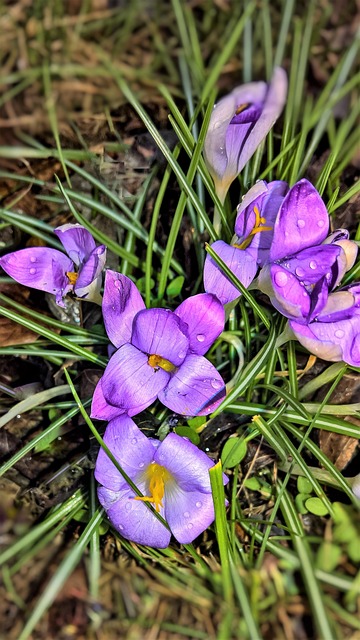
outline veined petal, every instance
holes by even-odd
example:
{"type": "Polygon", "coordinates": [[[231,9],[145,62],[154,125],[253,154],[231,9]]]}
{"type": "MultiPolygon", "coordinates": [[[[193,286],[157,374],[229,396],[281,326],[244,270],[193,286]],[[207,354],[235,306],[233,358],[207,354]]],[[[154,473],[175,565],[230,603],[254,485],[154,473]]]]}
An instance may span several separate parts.
{"type": "Polygon", "coordinates": [[[170,433],[161,443],[154,455],[154,461],[160,465],[164,466],[171,474],[176,482],[183,491],[197,491],[205,493],[211,493],[211,488],[210,479],[208,471],[215,464],[207,455],[188,440],[174,433],[170,433]]]}
{"type": "Polygon", "coordinates": [[[270,251],[270,260],[274,261],[294,254],[309,247],[318,245],[326,238],[329,226],[329,217],[325,205],[315,187],[307,179],[302,179],[293,186],[283,200],[275,223],[273,241],[270,251]]]}
{"type": "Polygon", "coordinates": [[[186,328],[181,319],[170,310],[158,308],[152,309],[144,309],[137,314],[133,322],[132,343],[135,346],[141,351],[147,354],[156,354],[167,360],[175,366],[179,366],[184,360],[189,350],[189,340],[186,334],[186,328]]]}
{"type": "Polygon", "coordinates": [[[199,415],[207,415],[216,409],[224,398],[226,393],[224,381],[213,365],[205,358],[202,356],[191,354],[186,357],[184,362],[172,376],[169,382],[158,395],[160,401],[174,412],[184,415],[194,416],[199,415]]]}
{"type": "Polygon", "coordinates": [[[131,341],[133,319],[138,312],[146,307],[139,292],[135,284],[128,278],[120,273],[108,270],[105,275],[105,280],[103,301],[102,308],[105,327],[110,340],[115,346],[119,347],[126,343],[131,341]]]}
{"type": "MultiPolygon", "coordinates": [[[[98,491],[98,497],[100,502],[104,507],[107,513],[108,518],[114,527],[123,537],[136,543],[157,548],[166,548],[169,544],[171,536],[170,532],[156,517],[143,501],[135,500],[136,494],[129,488],[116,492],[99,486],[98,491]]],[[[139,486],[140,490],[144,490],[145,486],[139,486]]]]}
{"type": "MultiPolygon", "coordinates": [[[[212,247],[229,268],[245,287],[248,287],[256,275],[257,267],[256,261],[248,254],[247,250],[242,250],[227,244],[220,240],[213,243],[212,247]]],[[[242,294],[228,279],[219,268],[211,257],[208,254],[206,257],[203,276],[204,280],[204,287],[207,293],[211,293],[215,295],[223,305],[234,300],[242,294]]]]}
{"type": "Polygon", "coordinates": [[[211,493],[202,493],[198,491],[189,492],[181,490],[179,486],[167,491],[165,487],[165,517],[169,525],[174,536],[180,543],[185,544],[191,543],[194,539],[207,529],[214,520],[214,510],[213,499],[211,493]]]}
{"type": "Polygon", "coordinates": [[[174,313],[187,325],[187,335],[190,342],[190,351],[199,355],[204,355],[223,330],[225,321],[225,313],[222,305],[217,297],[208,293],[192,296],[188,298],[178,306],[174,313]]]}
{"type": "Polygon", "coordinates": [[[314,284],[327,274],[330,283],[331,277],[331,270],[337,259],[342,251],[341,247],[334,245],[321,245],[314,247],[308,248],[301,251],[287,259],[285,259],[281,262],[282,266],[295,275],[306,285],[314,284]]]}
{"type": "Polygon", "coordinates": [[[263,268],[259,274],[258,283],[260,290],[267,294],[271,299],[273,306],[285,316],[289,318],[295,319],[300,322],[305,322],[308,316],[310,309],[310,296],[306,289],[293,274],[285,269],[281,265],[275,264],[263,268]]]}
{"type": "Polygon", "coordinates": [[[107,401],[104,396],[102,389],[102,378],[101,378],[95,388],[92,401],[91,410],[91,417],[96,419],[109,421],[117,417],[122,414],[124,414],[125,410],[114,405],[107,401]]]}
{"type": "Polygon", "coordinates": [[[63,295],[63,291],[68,287],[69,281],[66,276],[66,272],[72,272],[74,268],[73,262],[64,253],[51,248],[35,247],[20,250],[6,255],[0,258],[0,265],[8,275],[21,284],[25,286],[41,290],[50,293],[63,295]]]}
{"type": "Polygon", "coordinates": [[[360,314],[360,285],[355,284],[349,286],[345,289],[332,293],[329,295],[326,303],[318,317],[319,321],[326,323],[332,322],[333,323],[350,318],[354,315],[360,314]]]}
{"type": "Polygon", "coordinates": [[[85,261],[81,264],[77,280],[74,289],[75,294],[79,297],[86,295],[86,292],[90,284],[100,276],[105,267],[106,255],[106,248],[104,245],[100,245],[93,250],[85,261]]]}
{"type": "Polygon", "coordinates": [[[58,237],[72,261],[78,266],[85,260],[87,259],[91,252],[95,249],[96,245],[95,241],[89,231],[79,224],[65,224],[54,229],[54,232],[58,237]]]}
{"type": "MultiPolygon", "coordinates": [[[[148,439],[140,430],[129,416],[125,414],[112,420],[107,427],[103,439],[105,443],[112,453],[125,473],[137,484],[139,478],[143,473],[146,468],[152,461],[156,450],[148,439]]],[[[104,450],[100,448],[95,468],[95,477],[97,481],[105,487],[114,491],[118,491],[129,486],[126,481],[117,469],[104,450]]]]}
{"type": "Polygon", "coordinates": [[[169,373],[160,368],[153,368],[148,363],[148,356],[130,344],[123,344],[111,358],[102,378],[101,387],[103,395],[108,402],[120,408],[130,416],[136,415],[154,402],[159,393],[167,383],[170,377],[169,373]]]}
{"type": "Polygon", "coordinates": [[[352,318],[335,322],[326,323],[322,322],[313,322],[306,327],[302,327],[294,322],[290,322],[290,326],[299,342],[315,355],[326,360],[333,361],[339,361],[343,360],[350,365],[360,367],[360,315],[355,315],[352,318]]]}

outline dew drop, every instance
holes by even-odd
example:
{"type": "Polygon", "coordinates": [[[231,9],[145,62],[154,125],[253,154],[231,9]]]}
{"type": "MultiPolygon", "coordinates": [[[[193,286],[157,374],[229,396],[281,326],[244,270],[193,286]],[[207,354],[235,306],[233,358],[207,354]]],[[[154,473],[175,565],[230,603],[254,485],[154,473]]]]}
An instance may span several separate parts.
{"type": "Polygon", "coordinates": [[[126,511],[130,511],[132,509],[132,505],[129,501],[127,504],[126,502],[125,509],[126,511]]]}
{"type": "Polygon", "coordinates": [[[309,266],[311,269],[315,270],[317,267],[317,263],[314,261],[310,261],[309,266]]]}
{"type": "Polygon", "coordinates": [[[287,274],[286,274],[283,272],[277,272],[275,275],[275,282],[278,286],[283,287],[287,284],[288,278],[287,274]]]}
{"type": "Polygon", "coordinates": [[[137,438],[133,438],[131,441],[131,444],[135,445],[137,442],[137,438]]]}
{"type": "Polygon", "coordinates": [[[305,273],[305,270],[301,267],[297,267],[295,270],[295,274],[299,277],[303,277],[305,273]]]}
{"type": "Polygon", "coordinates": [[[223,386],[222,382],[216,379],[212,379],[214,380],[211,380],[211,386],[215,389],[219,389],[223,386]]]}
{"type": "Polygon", "coordinates": [[[335,331],[334,335],[338,338],[342,338],[344,335],[344,331],[340,329],[339,329],[335,331]]]}
{"type": "Polygon", "coordinates": [[[185,358],[186,354],[186,352],[182,351],[178,354],[178,357],[181,359],[185,358]]]}
{"type": "Polygon", "coordinates": [[[305,220],[301,219],[300,218],[297,222],[297,224],[299,228],[303,228],[304,227],[306,223],[305,224],[305,220]]]}
{"type": "Polygon", "coordinates": [[[34,263],[37,261],[37,258],[33,256],[31,258],[30,256],[30,260],[33,264],[34,263]]]}
{"type": "Polygon", "coordinates": [[[30,268],[29,273],[30,271],[30,274],[34,275],[36,273],[36,269],[34,268],[30,268]]]}
{"type": "Polygon", "coordinates": [[[115,288],[119,288],[120,287],[120,283],[119,280],[115,279],[114,280],[114,286],[115,288]]]}
{"type": "Polygon", "coordinates": [[[318,227],[321,228],[324,226],[325,222],[324,220],[319,220],[317,223],[318,227]]]}
{"type": "Polygon", "coordinates": [[[184,515],[185,519],[186,518],[190,517],[190,513],[187,511],[185,511],[183,515],[184,515]]]}
{"type": "Polygon", "coordinates": [[[196,337],[198,341],[202,343],[202,341],[203,343],[205,339],[205,335],[201,334],[198,334],[196,337]]]}
{"type": "Polygon", "coordinates": [[[191,523],[190,522],[187,526],[187,527],[190,531],[193,527],[193,524],[191,523]]]}
{"type": "Polygon", "coordinates": [[[350,350],[350,354],[355,364],[355,366],[359,366],[360,356],[360,334],[357,334],[352,343],[350,350]]]}
{"type": "Polygon", "coordinates": [[[123,525],[118,524],[120,525],[118,525],[119,530],[123,530],[124,529],[123,525]]]}
{"type": "Polygon", "coordinates": [[[197,501],[196,503],[196,507],[199,508],[201,508],[202,504],[202,503],[201,501],[197,501]]]}
{"type": "Polygon", "coordinates": [[[139,464],[139,468],[142,468],[146,465],[144,464],[146,463],[142,462],[140,463],[139,464]]]}

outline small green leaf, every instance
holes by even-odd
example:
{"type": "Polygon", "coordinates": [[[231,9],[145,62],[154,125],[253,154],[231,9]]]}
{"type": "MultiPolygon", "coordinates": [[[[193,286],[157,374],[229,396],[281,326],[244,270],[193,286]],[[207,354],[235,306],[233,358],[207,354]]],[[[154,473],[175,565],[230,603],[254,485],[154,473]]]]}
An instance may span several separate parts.
{"type": "Polygon", "coordinates": [[[174,429],[175,433],[180,436],[188,438],[193,444],[198,445],[200,441],[200,437],[194,430],[189,427],[183,426],[179,426],[174,429]]]}
{"type": "Polygon", "coordinates": [[[195,430],[199,427],[206,423],[206,417],[204,416],[198,416],[187,420],[187,422],[188,426],[195,430]]]}
{"type": "Polygon", "coordinates": [[[242,461],[246,454],[247,450],[247,445],[246,441],[236,437],[234,438],[229,438],[225,444],[222,451],[221,457],[223,468],[233,468],[242,461]]]}
{"type": "MultiPolygon", "coordinates": [[[[141,277],[136,281],[136,285],[140,292],[140,293],[144,293],[145,291],[145,277],[141,277]]],[[[155,285],[155,281],[151,278],[150,281],[150,289],[153,289],[155,285]]]]}
{"type": "Polygon", "coordinates": [[[166,293],[169,298],[173,298],[178,296],[181,292],[184,282],[184,277],[180,275],[180,276],[175,277],[169,284],[166,289],[166,293]]]}
{"type": "Polygon", "coordinates": [[[329,512],[327,508],[321,499],[316,497],[311,497],[306,501],[305,505],[309,512],[319,516],[324,516],[328,514],[329,512]]]}
{"type": "Polygon", "coordinates": [[[339,563],[342,553],[342,549],[337,545],[327,541],[326,541],[321,544],[317,553],[316,560],[316,567],[324,571],[331,572],[335,570],[339,563]]]}
{"type": "Polygon", "coordinates": [[[302,494],[311,494],[313,489],[312,483],[306,478],[301,476],[299,476],[297,480],[297,488],[299,493],[302,494]]]}
{"type": "Polygon", "coordinates": [[[308,510],[305,504],[308,499],[311,498],[311,494],[305,493],[299,493],[295,498],[295,505],[298,512],[298,513],[303,515],[307,513],[309,511],[308,510]]]}
{"type": "Polygon", "coordinates": [[[244,486],[249,489],[255,491],[259,491],[262,487],[261,483],[258,478],[254,477],[250,478],[249,478],[244,482],[244,486]]]}

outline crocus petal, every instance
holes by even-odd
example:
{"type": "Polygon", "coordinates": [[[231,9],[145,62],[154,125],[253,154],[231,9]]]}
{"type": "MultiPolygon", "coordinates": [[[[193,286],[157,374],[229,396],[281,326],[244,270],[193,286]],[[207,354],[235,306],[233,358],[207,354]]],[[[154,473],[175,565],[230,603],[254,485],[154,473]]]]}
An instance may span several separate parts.
{"type": "Polygon", "coordinates": [[[314,247],[308,248],[283,261],[282,264],[287,270],[291,272],[307,285],[314,284],[324,276],[329,275],[329,282],[331,278],[331,270],[337,259],[342,251],[341,247],[334,245],[321,245],[314,247]]]}
{"type": "Polygon", "coordinates": [[[347,319],[358,313],[360,304],[350,290],[340,290],[329,295],[326,304],[319,315],[318,319],[322,322],[326,323],[331,322],[335,322],[347,319]]]}
{"type": "Polygon", "coordinates": [[[305,347],[312,353],[323,359],[331,361],[338,361],[343,360],[347,363],[356,367],[360,366],[360,314],[349,319],[336,322],[327,323],[321,322],[314,322],[307,326],[300,326],[298,323],[290,322],[290,326],[294,334],[301,344],[305,347]]]}
{"type": "Polygon", "coordinates": [[[334,332],[334,327],[330,328],[332,323],[316,323],[314,322],[309,325],[302,325],[293,321],[289,321],[290,328],[291,328],[296,339],[311,353],[327,361],[342,361],[342,350],[340,342],[335,343],[330,339],[326,340],[326,335],[328,332],[329,327],[333,336],[334,332]],[[317,325],[322,325],[321,332],[321,336],[316,335],[317,331],[316,332],[317,325]]]}
{"type": "Polygon", "coordinates": [[[116,417],[124,413],[124,409],[113,405],[105,399],[102,389],[102,377],[95,388],[92,401],[91,410],[91,417],[101,420],[111,420],[116,417]]]}
{"type": "Polygon", "coordinates": [[[156,354],[167,360],[175,366],[179,366],[184,360],[187,354],[189,347],[189,340],[186,334],[186,328],[178,316],[169,310],[158,308],[146,309],[139,312],[133,321],[132,344],[142,351],[148,354],[156,354]]]}
{"type": "Polygon", "coordinates": [[[212,364],[205,357],[190,354],[179,368],[172,376],[168,384],[158,395],[159,399],[163,404],[176,413],[192,416],[201,415],[207,415],[216,409],[225,396],[225,385],[223,379],[212,364]]]}
{"type": "Polygon", "coordinates": [[[105,267],[106,255],[106,248],[104,245],[100,245],[93,250],[85,261],[81,265],[74,290],[75,294],[79,297],[86,295],[86,291],[91,283],[95,280],[98,279],[105,267]]]}
{"type": "Polygon", "coordinates": [[[281,206],[275,223],[273,241],[270,251],[270,260],[274,261],[294,254],[303,249],[320,244],[326,238],[329,226],[329,217],[325,206],[315,187],[307,179],[302,179],[293,186],[285,197],[281,206]]]}
{"type": "Polygon", "coordinates": [[[210,479],[208,471],[215,464],[207,455],[188,440],[174,433],[170,433],[161,443],[154,455],[154,462],[165,467],[170,473],[183,491],[196,491],[206,493],[211,493],[211,488],[210,479]]]}
{"type": "Polygon", "coordinates": [[[158,394],[168,382],[170,375],[164,369],[154,368],[148,364],[148,356],[130,344],[124,344],[111,358],[105,370],[101,384],[102,391],[106,400],[126,412],[131,416],[136,415],[154,402],[158,394]]]}
{"type": "Polygon", "coordinates": [[[196,491],[191,492],[183,491],[177,486],[168,491],[165,488],[165,517],[175,538],[182,544],[186,544],[190,543],[207,528],[214,520],[214,508],[212,495],[208,493],[203,493],[196,491]]]}
{"type": "Polygon", "coordinates": [[[115,346],[119,347],[131,340],[133,320],[137,312],[146,307],[136,286],[130,279],[123,275],[114,271],[108,270],[105,275],[105,282],[102,308],[105,327],[110,340],[115,346]]]}
{"type": "Polygon", "coordinates": [[[289,318],[295,319],[299,321],[306,321],[310,308],[310,298],[309,294],[305,288],[293,274],[285,269],[281,265],[275,264],[264,267],[261,271],[258,278],[258,288],[269,296],[274,307],[284,315],[289,318]]]}
{"type": "MultiPolygon", "coordinates": [[[[171,536],[170,532],[156,517],[147,506],[144,502],[135,499],[136,494],[129,488],[116,492],[99,486],[98,491],[99,502],[104,506],[108,517],[115,529],[125,538],[142,545],[150,546],[156,548],[166,548],[169,544],[171,536]]],[[[145,486],[139,487],[141,491],[145,486]]]]}
{"type": "MultiPolygon", "coordinates": [[[[152,461],[156,451],[147,437],[143,434],[130,417],[124,414],[120,417],[113,419],[107,426],[103,439],[105,443],[125,473],[136,483],[138,478],[152,461]]],[[[114,491],[118,491],[128,486],[126,481],[110,459],[104,450],[100,448],[95,468],[95,477],[97,481],[105,487],[114,491]]]]}
{"type": "Polygon", "coordinates": [[[190,343],[190,351],[199,355],[204,355],[223,330],[225,321],[225,313],[222,305],[217,297],[208,293],[192,296],[181,303],[175,312],[187,326],[187,333],[190,343]]]}
{"type": "MultiPolygon", "coordinates": [[[[256,261],[244,250],[231,246],[220,240],[213,243],[212,247],[229,268],[245,287],[248,287],[256,275],[257,267],[256,261]]],[[[223,305],[234,300],[242,294],[228,279],[219,268],[211,257],[207,254],[205,262],[203,275],[205,292],[215,294],[223,305]]]]}
{"type": "Polygon", "coordinates": [[[358,250],[356,243],[350,240],[341,240],[336,242],[337,247],[338,245],[342,250],[338,258],[338,274],[336,279],[333,285],[334,288],[339,284],[347,271],[351,269],[355,262],[357,256],[358,250]]]}
{"type": "Polygon", "coordinates": [[[89,231],[79,224],[65,224],[54,229],[54,232],[58,237],[72,261],[78,266],[85,260],[86,260],[96,246],[95,241],[89,231]]]}
{"type": "Polygon", "coordinates": [[[21,284],[33,288],[54,294],[59,293],[60,296],[65,295],[64,291],[68,288],[69,282],[65,272],[72,272],[74,268],[73,262],[64,253],[51,248],[35,247],[21,250],[8,254],[0,258],[0,265],[8,275],[21,284]]]}

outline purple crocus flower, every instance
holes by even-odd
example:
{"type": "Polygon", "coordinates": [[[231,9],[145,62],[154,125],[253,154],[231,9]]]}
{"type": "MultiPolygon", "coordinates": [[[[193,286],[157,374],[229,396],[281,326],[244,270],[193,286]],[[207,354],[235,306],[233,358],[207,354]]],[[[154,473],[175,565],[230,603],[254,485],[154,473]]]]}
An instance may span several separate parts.
{"type": "Polygon", "coordinates": [[[106,249],[104,245],[97,246],[91,234],[82,226],[78,224],[65,224],[53,230],[65,248],[68,255],[52,248],[38,247],[27,248],[7,254],[0,259],[0,265],[7,274],[22,285],[47,292],[55,295],[57,305],[65,307],[63,297],[72,292],[76,297],[85,299],[101,304],[100,290],[102,281],[102,272],[105,266],[106,254],[106,249]]]}
{"type": "Polygon", "coordinates": [[[216,191],[221,201],[224,201],[230,185],[239,174],[270,130],[281,113],[286,100],[287,90],[287,77],[285,71],[281,68],[275,68],[272,79],[269,85],[264,82],[254,82],[237,87],[228,95],[223,98],[216,104],[212,113],[204,145],[204,155],[207,166],[215,184],[216,191]]]}
{"type": "Polygon", "coordinates": [[[106,274],[103,302],[103,317],[108,336],[117,348],[95,390],[92,406],[92,417],[108,420],[124,412],[132,416],[147,408],[157,398],[174,412],[186,415],[208,415],[218,406],[225,395],[224,381],[213,365],[203,356],[223,329],[225,320],[223,307],[215,296],[208,294],[199,294],[184,301],[174,312],[163,308],[146,309],[140,294],[133,282],[124,275],[109,270],[106,274]]]}
{"type": "MultiPolygon", "coordinates": [[[[124,471],[143,494],[143,498],[137,496],[104,451],[100,449],[96,464],[95,473],[96,480],[102,485],[98,489],[98,497],[115,529],[125,538],[140,544],[164,549],[170,544],[171,532],[179,542],[186,544],[191,542],[206,529],[214,520],[214,509],[210,484],[209,469],[215,464],[210,458],[189,441],[173,433],[169,434],[162,442],[147,438],[127,415],[122,415],[109,423],[104,435],[104,441],[124,471]],[[157,518],[144,502],[149,502],[166,521],[171,531],[157,518]]],[[[224,485],[229,481],[224,475],[224,485]]]]}
{"type": "MultiPolygon", "coordinates": [[[[253,186],[244,197],[238,208],[234,230],[235,234],[230,245],[221,240],[216,241],[212,244],[212,248],[226,264],[244,286],[248,287],[255,277],[258,267],[263,265],[267,260],[272,239],[274,222],[280,206],[288,189],[287,183],[282,181],[274,181],[267,184],[265,181],[260,181],[253,186]]],[[[210,255],[207,255],[204,267],[204,287],[206,292],[215,294],[224,305],[239,297],[241,293],[227,278],[210,255]]]]}
{"type": "Polygon", "coordinates": [[[281,204],[274,227],[273,238],[269,253],[269,262],[260,272],[258,279],[258,288],[270,297],[273,306],[285,316],[302,324],[307,324],[317,317],[325,305],[330,291],[338,285],[345,273],[354,263],[357,251],[357,245],[348,239],[348,231],[340,229],[327,237],[329,226],[329,217],[325,206],[318,192],[306,179],[302,179],[291,188],[281,204]]]}
{"type": "Polygon", "coordinates": [[[330,294],[324,307],[315,320],[306,325],[293,321],[289,321],[289,326],[296,339],[313,354],[325,360],[332,361],[343,361],[353,366],[360,367],[360,283],[356,283],[330,294]]]}

